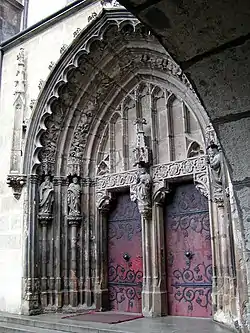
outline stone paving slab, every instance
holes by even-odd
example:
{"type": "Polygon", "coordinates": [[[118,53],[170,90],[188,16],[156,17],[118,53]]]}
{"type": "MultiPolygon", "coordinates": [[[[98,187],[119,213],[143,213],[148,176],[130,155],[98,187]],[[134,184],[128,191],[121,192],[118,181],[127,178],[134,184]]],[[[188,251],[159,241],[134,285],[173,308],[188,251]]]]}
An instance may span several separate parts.
{"type": "Polygon", "coordinates": [[[77,322],[74,320],[66,319],[62,319],[63,314],[47,314],[30,317],[31,316],[24,316],[12,315],[4,313],[0,313],[0,327],[6,325],[6,323],[22,325],[38,328],[49,329],[53,332],[59,331],[68,332],[109,333],[163,333],[228,333],[233,332],[209,319],[205,319],[181,317],[176,317],[146,318],[138,319],[131,321],[115,324],[106,324],[90,322],[77,322]]]}

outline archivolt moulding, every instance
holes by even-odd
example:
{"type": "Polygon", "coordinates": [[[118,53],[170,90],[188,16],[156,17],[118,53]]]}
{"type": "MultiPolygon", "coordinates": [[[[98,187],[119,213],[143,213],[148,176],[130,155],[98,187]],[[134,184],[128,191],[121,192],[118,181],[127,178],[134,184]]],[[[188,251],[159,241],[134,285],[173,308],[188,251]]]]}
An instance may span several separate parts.
{"type": "MultiPolygon", "coordinates": [[[[79,60],[82,55],[89,55],[92,43],[96,41],[102,41],[105,33],[109,27],[115,26],[120,32],[127,24],[133,29],[127,33],[132,34],[136,31],[139,21],[125,10],[121,10],[104,11],[93,20],[89,26],[77,36],[70,47],[63,53],[61,58],[52,70],[48,79],[45,83],[40,95],[32,116],[27,137],[24,159],[23,174],[37,173],[37,167],[42,163],[40,153],[45,146],[41,139],[43,134],[48,132],[48,128],[46,122],[49,117],[53,116],[54,111],[52,105],[60,96],[60,92],[68,83],[68,74],[74,69],[79,68],[79,60]]],[[[187,86],[187,88],[193,91],[191,85],[183,73],[180,68],[165,51],[162,57],[155,55],[145,54],[136,61],[147,65],[147,68],[155,69],[168,72],[180,81],[187,86]]],[[[50,137],[48,141],[51,147],[47,147],[50,154],[46,163],[55,164],[53,149],[56,150],[58,135],[60,128],[56,128],[53,134],[55,137],[50,137]]],[[[61,119],[58,119],[59,124],[61,119]]]]}

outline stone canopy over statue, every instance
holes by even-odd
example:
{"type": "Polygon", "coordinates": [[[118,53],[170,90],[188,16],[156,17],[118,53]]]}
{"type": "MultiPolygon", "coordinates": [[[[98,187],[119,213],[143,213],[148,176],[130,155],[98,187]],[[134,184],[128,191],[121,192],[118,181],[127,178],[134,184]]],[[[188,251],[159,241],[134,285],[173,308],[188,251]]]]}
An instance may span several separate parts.
{"type": "Polygon", "coordinates": [[[72,180],[72,182],[68,187],[67,194],[68,214],[70,216],[79,216],[81,213],[80,207],[81,191],[81,187],[78,180],[77,176],[74,176],[72,180]]]}
{"type": "Polygon", "coordinates": [[[40,185],[39,190],[39,214],[42,215],[50,215],[52,212],[52,208],[54,200],[54,190],[53,185],[50,179],[50,176],[46,175],[45,178],[44,182],[40,185]]]}

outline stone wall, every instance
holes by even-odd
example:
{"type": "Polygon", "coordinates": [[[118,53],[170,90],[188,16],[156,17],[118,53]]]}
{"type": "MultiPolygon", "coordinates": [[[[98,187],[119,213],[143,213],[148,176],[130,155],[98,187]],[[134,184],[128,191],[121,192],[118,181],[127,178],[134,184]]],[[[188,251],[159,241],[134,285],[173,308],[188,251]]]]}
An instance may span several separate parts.
{"type": "Polygon", "coordinates": [[[20,31],[22,14],[23,7],[18,1],[14,0],[2,0],[0,4],[0,43],[5,40],[13,36],[19,32],[20,31]]]}
{"type": "Polygon", "coordinates": [[[0,183],[0,296],[0,311],[4,311],[20,313],[21,296],[22,258],[22,240],[22,236],[25,232],[23,225],[23,202],[25,195],[24,190],[21,197],[18,201],[13,196],[12,189],[7,186],[6,182],[7,176],[10,171],[10,160],[15,113],[14,102],[15,82],[17,78],[17,70],[18,68],[17,57],[20,51],[20,47],[24,49],[25,62],[25,109],[24,120],[28,125],[28,120],[32,111],[32,107],[39,94],[41,86],[48,76],[53,65],[60,57],[62,52],[66,45],[70,45],[77,33],[78,29],[83,29],[88,23],[88,17],[94,12],[99,12],[102,8],[98,2],[81,10],[76,13],[76,14],[56,23],[38,34],[34,33],[21,41],[4,53],[2,68],[1,96],[0,105],[0,152],[1,160],[0,183]]]}

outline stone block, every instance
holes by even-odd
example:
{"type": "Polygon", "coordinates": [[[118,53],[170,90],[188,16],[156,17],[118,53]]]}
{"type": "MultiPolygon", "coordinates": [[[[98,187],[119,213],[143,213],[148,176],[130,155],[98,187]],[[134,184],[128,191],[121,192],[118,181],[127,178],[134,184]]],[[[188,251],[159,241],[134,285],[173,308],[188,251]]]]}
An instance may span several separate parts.
{"type": "MultiPolygon", "coordinates": [[[[243,236],[245,240],[245,244],[247,252],[246,251],[247,255],[246,255],[249,259],[250,245],[250,183],[246,183],[248,184],[235,185],[234,188],[236,200],[238,208],[239,215],[243,223],[243,236]]],[[[249,276],[249,269],[247,273],[249,276]]]]}
{"type": "Polygon", "coordinates": [[[206,52],[239,37],[247,35],[250,29],[249,12],[249,6],[248,2],[243,0],[226,2],[210,1],[203,0],[198,2],[191,1],[179,2],[162,0],[152,5],[152,1],[143,2],[144,11],[140,6],[136,9],[135,4],[140,4],[141,0],[120,0],[120,3],[132,10],[139,18],[143,22],[153,30],[161,40],[168,51],[180,62],[190,59],[198,55],[206,52]]]}
{"type": "Polygon", "coordinates": [[[250,73],[249,69],[250,47],[250,41],[249,41],[239,46],[229,48],[218,54],[211,55],[196,63],[187,69],[186,73],[194,84],[194,88],[198,91],[200,97],[212,121],[215,120],[220,122],[219,118],[222,117],[226,120],[235,119],[235,114],[249,111],[250,116],[250,100],[249,96],[250,86],[250,73]]]}
{"type": "Polygon", "coordinates": [[[247,178],[250,179],[250,167],[249,169],[250,161],[250,148],[249,144],[250,140],[250,118],[240,120],[222,124],[214,125],[216,130],[222,146],[225,153],[226,161],[227,161],[232,179],[233,182],[246,180],[247,178]]]}

